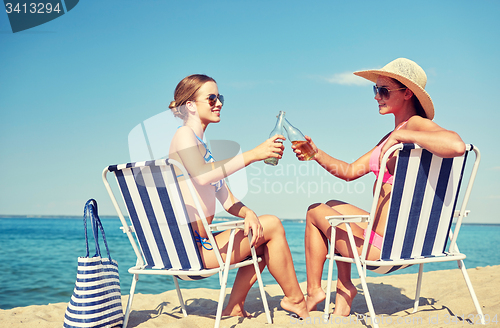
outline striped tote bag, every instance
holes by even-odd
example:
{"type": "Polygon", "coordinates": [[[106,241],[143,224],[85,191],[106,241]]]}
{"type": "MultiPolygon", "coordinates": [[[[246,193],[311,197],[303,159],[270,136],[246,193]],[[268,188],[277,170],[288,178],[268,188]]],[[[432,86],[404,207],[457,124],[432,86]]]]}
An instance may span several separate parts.
{"type": "Polygon", "coordinates": [[[91,199],[86,204],[84,210],[84,221],[86,245],[87,252],[86,257],[79,257],[77,276],[73,294],[66,310],[64,321],[64,327],[69,328],[80,328],[121,327],[123,323],[123,317],[120,288],[118,266],[117,262],[111,259],[102,224],[97,213],[97,204],[95,200],[91,199]],[[87,232],[87,216],[89,216],[95,243],[96,253],[93,257],[89,257],[89,250],[87,232]],[[99,231],[102,235],[108,256],[108,258],[102,258],[98,240],[99,231]]]}

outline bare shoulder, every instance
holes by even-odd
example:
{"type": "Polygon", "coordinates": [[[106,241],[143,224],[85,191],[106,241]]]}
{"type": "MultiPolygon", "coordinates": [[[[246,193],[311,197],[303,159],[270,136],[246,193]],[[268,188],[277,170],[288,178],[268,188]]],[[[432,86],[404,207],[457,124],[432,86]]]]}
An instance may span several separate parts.
{"type": "Polygon", "coordinates": [[[196,137],[193,131],[190,127],[186,126],[181,126],[183,127],[178,128],[171,141],[170,148],[170,152],[175,151],[173,152],[183,149],[197,145],[196,137]]]}
{"type": "Polygon", "coordinates": [[[188,134],[194,134],[193,130],[188,126],[182,126],[178,128],[174,136],[180,135],[181,136],[186,136],[188,134]]]}
{"type": "Polygon", "coordinates": [[[445,129],[441,127],[433,121],[423,117],[416,115],[414,115],[409,119],[407,124],[405,125],[404,129],[418,131],[436,131],[445,130],[445,129]]]}

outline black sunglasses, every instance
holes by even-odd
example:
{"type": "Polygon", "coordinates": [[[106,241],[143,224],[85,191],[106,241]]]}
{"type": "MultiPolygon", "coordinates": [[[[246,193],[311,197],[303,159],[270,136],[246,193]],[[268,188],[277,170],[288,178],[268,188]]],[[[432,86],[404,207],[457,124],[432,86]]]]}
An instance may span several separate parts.
{"type": "MultiPolygon", "coordinates": [[[[224,105],[224,96],[219,94],[220,95],[210,94],[207,99],[208,101],[209,106],[214,107],[216,104],[218,98],[222,105],[224,105]]],[[[193,102],[197,102],[199,101],[195,101],[193,102]]]]}
{"type": "Polygon", "coordinates": [[[394,91],[408,89],[406,88],[407,87],[390,90],[386,87],[378,87],[375,85],[373,86],[373,90],[376,97],[377,93],[382,97],[380,98],[389,99],[390,95],[390,92],[394,91]]]}
{"type": "Polygon", "coordinates": [[[219,94],[220,95],[210,94],[208,97],[208,102],[210,106],[215,106],[217,101],[218,98],[223,106],[224,104],[224,96],[219,94]]]}
{"type": "Polygon", "coordinates": [[[210,94],[208,97],[208,101],[210,106],[215,106],[217,99],[219,99],[221,103],[221,105],[224,105],[224,96],[220,94],[216,95],[214,94],[210,94]]]}

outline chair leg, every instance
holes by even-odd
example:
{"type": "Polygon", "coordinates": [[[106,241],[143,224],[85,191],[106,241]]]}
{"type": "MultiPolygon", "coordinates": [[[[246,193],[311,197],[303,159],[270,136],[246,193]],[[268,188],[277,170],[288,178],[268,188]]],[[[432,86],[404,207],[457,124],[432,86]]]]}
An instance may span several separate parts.
{"type": "Polygon", "coordinates": [[[231,229],[227,251],[226,261],[224,265],[224,271],[222,276],[221,287],[219,297],[217,310],[216,315],[215,328],[219,328],[221,319],[224,301],[225,296],[230,265],[231,256],[233,248],[234,243],[235,229],[231,229]]]}
{"type": "Polygon", "coordinates": [[[227,268],[227,272],[225,269],[221,283],[221,287],[219,295],[218,304],[216,315],[216,319],[214,327],[219,328],[221,319],[224,301],[226,290],[227,285],[228,273],[229,268],[227,268]]]}
{"type": "Polygon", "coordinates": [[[346,224],[349,240],[354,258],[356,266],[361,282],[363,291],[365,295],[365,298],[370,315],[373,327],[378,328],[378,318],[376,318],[374,309],[369,292],[366,281],[366,277],[365,275],[366,271],[364,270],[360,260],[360,256],[358,254],[354,238],[350,224],[346,224]]]}
{"type": "Polygon", "coordinates": [[[134,295],[137,282],[139,280],[139,276],[138,274],[134,274],[133,277],[128,300],[126,309],[123,323],[122,328],[126,328],[128,323],[129,317],[134,295]]]}
{"type": "Polygon", "coordinates": [[[419,271],[417,281],[416,291],[414,303],[414,308],[412,313],[416,313],[418,309],[419,304],[419,300],[421,288],[421,286],[423,275],[423,268],[424,264],[422,262],[419,266],[419,271]]]}
{"type": "Polygon", "coordinates": [[[173,278],[177,293],[179,301],[181,306],[182,312],[184,317],[187,317],[187,313],[180,288],[179,286],[178,279],[174,276],[172,276],[173,278]]]}
{"type": "MultiPolygon", "coordinates": [[[[255,249],[254,247],[251,247],[251,251],[252,259],[256,273],[262,301],[266,315],[267,322],[272,325],[272,320],[271,318],[267,300],[265,293],[262,279],[255,249]]],[[[251,231],[249,234],[249,238],[248,239],[250,244],[252,238],[251,231]]]]}
{"type": "Polygon", "coordinates": [[[330,250],[328,268],[328,275],[327,286],[325,303],[324,314],[324,320],[327,321],[329,317],[330,304],[331,300],[331,293],[333,273],[333,268],[335,249],[335,227],[331,227],[331,238],[330,240],[334,243],[330,242],[330,250]]]}
{"type": "Polygon", "coordinates": [[[485,321],[484,316],[482,312],[481,307],[479,303],[474,290],[465,266],[463,260],[458,260],[460,261],[457,261],[459,269],[461,270],[473,302],[477,312],[481,319],[481,323],[485,326],[485,321]]]}

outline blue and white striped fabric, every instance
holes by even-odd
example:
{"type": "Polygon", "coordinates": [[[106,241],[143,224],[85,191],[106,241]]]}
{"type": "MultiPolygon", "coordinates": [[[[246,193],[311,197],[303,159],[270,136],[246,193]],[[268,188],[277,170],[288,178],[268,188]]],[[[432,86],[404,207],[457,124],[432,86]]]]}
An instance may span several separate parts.
{"type": "Polygon", "coordinates": [[[78,258],[78,264],[77,279],[73,294],[66,310],[64,322],[64,327],[69,328],[74,328],[93,327],[91,328],[121,326],[123,322],[123,316],[119,278],[118,265],[116,261],[97,256],[89,258],[85,257],[78,258]]]}
{"type": "Polygon", "coordinates": [[[211,275],[189,274],[189,271],[203,269],[203,265],[186,210],[183,203],[173,167],[165,160],[161,160],[132,163],[108,167],[109,171],[114,172],[137,238],[146,264],[145,268],[152,269],[181,270],[186,271],[186,275],[176,276],[184,280],[192,280],[201,279],[211,275]]]}
{"type": "MultiPolygon", "coordinates": [[[[416,149],[413,144],[405,144],[399,154],[396,167],[388,216],[381,253],[381,260],[386,261],[406,259],[413,259],[432,256],[445,256],[445,249],[454,213],[466,159],[467,151],[464,156],[444,159],[434,155],[428,151],[420,148],[416,149]]],[[[388,273],[407,266],[388,266],[380,267],[366,266],[370,270],[380,273],[388,273]]]]}
{"type": "Polygon", "coordinates": [[[116,261],[111,259],[103,228],[97,212],[97,203],[94,199],[90,199],[85,205],[84,212],[84,222],[86,245],[86,257],[78,257],[78,265],[77,278],[72,296],[66,310],[63,326],[66,328],[82,328],[117,327],[121,327],[123,322],[123,316],[120,287],[118,265],[116,261]],[[89,215],[95,244],[96,254],[92,257],[89,256],[89,246],[87,234],[87,218],[89,215]],[[109,258],[102,258],[98,238],[100,231],[109,258]]]}

